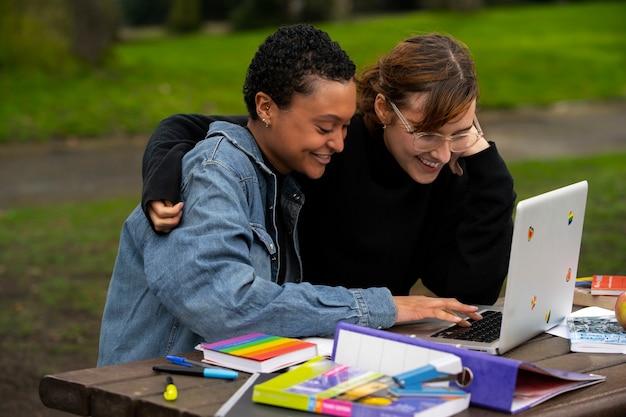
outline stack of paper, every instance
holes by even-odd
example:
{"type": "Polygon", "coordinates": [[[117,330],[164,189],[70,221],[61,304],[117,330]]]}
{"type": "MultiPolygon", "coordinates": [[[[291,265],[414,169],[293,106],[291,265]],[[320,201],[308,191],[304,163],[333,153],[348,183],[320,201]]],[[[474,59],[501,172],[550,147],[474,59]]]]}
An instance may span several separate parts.
{"type": "Polygon", "coordinates": [[[618,323],[613,311],[595,307],[591,307],[586,309],[580,310],[566,319],[570,348],[571,352],[602,353],[626,353],[626,330],[618,323]]]}

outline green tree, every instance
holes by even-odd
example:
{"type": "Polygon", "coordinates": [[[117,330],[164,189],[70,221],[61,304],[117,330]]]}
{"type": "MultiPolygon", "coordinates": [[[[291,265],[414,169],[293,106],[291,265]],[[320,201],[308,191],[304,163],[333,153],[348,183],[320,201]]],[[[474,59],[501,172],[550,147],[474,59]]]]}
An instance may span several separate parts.
{"type": "Polygon", "coordinates": [[[316,22],[328,20],[333,14],[333,9],[335,0],[243,0],[241,4],[233,10],[230,21],[235,29],[247,29],[263,27],[269,27],[300,22],[316,22]]]}
{"type": "Polygon", "coordinates": [[[0,69],[21,68],[31,68],[54,72],[67,72],[103,64],[109,55],[110,48],[115,40],[118,18],[117,9],[114,0],[59,0],[52,2],[45,0],[0,0],[0,38],[4,41],[0,43],[0,69]]]}
{"type": "Polygon", "coordinates": [[[172,0],[117,0],[117,2],[124,25],[133,26],[160,25],[165,24],[170,6],[172,0]]]}
{"type": "Polygon", "coordinates": [[[183,33],[196,31],[200,29],[202,25],[202,0],[172,0],[169,12],[167,26],[170,31],[176,33],[183,33]]]}
{"type": "Polygon", "coordinates": [[[341,20],[349,18],[352,14],[353,8],[353,0],[333,0],[332,5],[331,13],[331,17],[336,20],[341,20]]]}

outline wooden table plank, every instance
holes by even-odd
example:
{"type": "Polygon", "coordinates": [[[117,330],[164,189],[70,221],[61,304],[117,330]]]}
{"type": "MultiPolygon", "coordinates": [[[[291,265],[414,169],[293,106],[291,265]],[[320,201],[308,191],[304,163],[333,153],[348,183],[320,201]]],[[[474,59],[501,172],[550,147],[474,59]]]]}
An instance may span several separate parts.
{"type": "Polygon", "coordinates": [[[143,397],[137,404],[134,416],[139,417],[160,417],[213,416],[217,411],[248,378],[250,374],[240,373],[239,379],[230,381],[222,381],[212,384],[218,380],[209,381],[205,380],[203,385],[199,385],[189,388],[184,385],[179,387],[179,378],[175,379],[176,384],[179,389],[178,400],[171,402],[166,402],[161,395],[154,397],[143,397]]]}
{"type": "MultiPolygon", "coordinates": [[[[162,398],[166,375],[154,372],[152,366],[166,363],[165,357],[150,360],[104,367],[74,371],[45,376],[40,383],[40,396],[45,406],[84,416],[103,417],[212,417],[218,409],[247,379],[249,374],[241,373],[238,379],[233,381],[177,375],[172,375],[179,392],[177,401],[167,402],[162,398]]],[[[606,382],[560,395],[523,413],[525,417],[621,416],[626,415],[626,355],[616,354],[596,354],[570,353],[567,339],[543,334],[503,355],[507,357],[534,363],[544,367],[587,373],[595,373],[606,376],[606,382]]],[[[484,409],[471,407],[458,415],[462,417],[496,417],[504,414],[484,409]]],[[[195,360],[201,359],[200,351],[182,355],[195,360]]]]}
{"type": "Polygon", "coordinates": [[[93,417],[107,417],[112,415],[131,416],[159,416],[168,417],[181,416],[187,413],[197,413],[193,410],[203,409],[204,415],[213,415],[219,408],[248,378],[249,374],[243,373],[235,380],[227,380],[177,375],[172,375],[178,391],[178,398],[174,401],[165,401],[163,396],[166,374],[154,373],[150,377],[123,381],[93,386],[91,394],[91,411],[93,417]]]}
{"type": "Polygon", "coordinates": [[[86,416],[91,415],[90,400],[92,387],[96,385],[129,380],[144,377],[153,374],[152,366],[163,362],[163,358],[158,358],[140,362],[138,366],[130,366],[122,364],[98,368],[70,371],[53,375],[47,375],[42,378],[39,385],[40,398],[46,406],[79,415],[86,416]]]}
{"type": "MultiPolygon", "coordinates": [[[[52,375],[46,375],[40,380],[39,389],[40,398],[45,406],[82,416],[99,415],[113,415],[112,410],[118,410],[124,415],[132,416],[134,412],[133,400],[141,397],[141,391],[146,390],[145,395],[155,394],[160,390],[161,395],[164,389],[165,376],[157,374],[151,369],[155,365],[162,365],[168,362],[163,358],[156,358],[129,364],[120,364],[102,367],[71,371],[52,375]],[[126,393],[112,401],[111,396],[106,393],[109,386],[118,389],[115,394],[126,393]],[[154,382],[147,382],[149,385],[139,387],[135,385],[136,381],[150,380],[154,378],[154,382]]],[[[180,356],[199,361],[203,355],[199,352],[191,352],[180,356]]],[[[176,381],[186,379],[197,383],[205,378],[178,376],[176,381]]]]}

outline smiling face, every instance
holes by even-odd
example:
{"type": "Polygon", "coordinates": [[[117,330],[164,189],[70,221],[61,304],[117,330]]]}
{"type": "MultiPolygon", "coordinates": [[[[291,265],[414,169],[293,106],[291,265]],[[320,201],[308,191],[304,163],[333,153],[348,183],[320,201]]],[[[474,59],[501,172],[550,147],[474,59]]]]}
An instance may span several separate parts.
{"type": "MultiPolygon", "coordinates": [[[[432,183],[437,177],[445,165],[449,163],[452,156],[448,142],[442,142],[440,146],[428,152],[416,151],[413,145],[413,135],[407,131],[406,127],[389,107],[384,96],[378,95],[375,101],[375,110],[380,120],[386,125],[383,136],[386,147],[406,173],[415,181],[422,184],[432,183]]],[[[474,100],[467,109],[458,116],[439,128],[436,132],[428,133],[438,133],[448,136],[461,133],[467,133],[473,129],[473,120],[476,108],[476,101],[474,100]]],[[[399,109],[407,120],[413,126],[418,125],[423,118],[422,110],[426,97],[425,93],[414,93],[406,100],[407,105],[399,109]]]]}
{"type": "Polygon", "coordinates": [[[319,78],[315,82],[314,92],[305,95],[295,93],[288,108],[280,109],[268,96],[261,94],[257,95],[257,109],[261,119],[255,123],[248,123],[264,155],[277,170],[283,174],[295,171],[314,179],[321,177],[333,154],[343,150],[348,125],[356,109],[356,86],[354,81],[333,81],[319,78]],[[266,122],[268,127],[263,126],[266,122]]]}

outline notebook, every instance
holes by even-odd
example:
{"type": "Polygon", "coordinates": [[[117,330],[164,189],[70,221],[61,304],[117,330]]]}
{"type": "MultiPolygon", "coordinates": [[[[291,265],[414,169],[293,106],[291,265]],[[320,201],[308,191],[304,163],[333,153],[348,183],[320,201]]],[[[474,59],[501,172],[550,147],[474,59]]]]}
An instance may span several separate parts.
{"type": "Polygon", "coordinates": [[[516,209],[504,304],[501,308],[496,306],[480,306],[479,311],[483,316],[483,320],[473,323],[471,331],[493,319],[497,326],[493,337],[484,334],[470,340],[466,330],[437,319],[427,319],[392,327],[391,331],[437,342],[450,344],[495,355],[500,355],[541,333],[559,324],[571,313],[582,235],[588,188],[586,180],[518,202],[516,209]]]}

